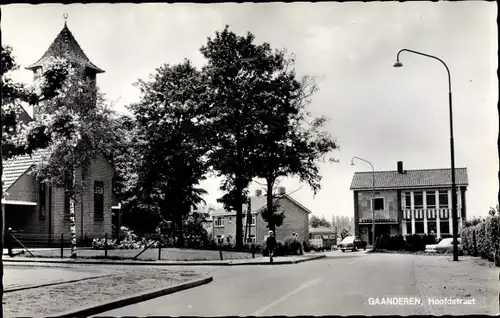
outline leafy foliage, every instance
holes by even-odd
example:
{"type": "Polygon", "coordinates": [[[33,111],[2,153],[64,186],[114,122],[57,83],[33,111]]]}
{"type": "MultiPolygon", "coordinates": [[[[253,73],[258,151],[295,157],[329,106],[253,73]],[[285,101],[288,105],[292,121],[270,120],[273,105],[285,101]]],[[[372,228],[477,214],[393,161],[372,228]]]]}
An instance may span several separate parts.
{"type": "Polygon", "coordinates": [[[336,230],[336,232],[340,234],[341,238],[342,239],[348,236],[350,236],[354,235],[354,219],[353,217],[341,216],[336,216],[332,217],[332,228],[336,230]]]}
{"type": "Polygon", "coordinates": [[[189,61],[185,60],[182,64],[174,65],[164,65],[156,70],[151,76],[148,82],[140,80],[136,83],[142,94],[141,102],[129,106],[135,117],[137,126],[137,140],[135,152],[138,156],[137,173],[137,179],[134,187],[139,196],[138,200],[144,208],[155,210],[160,214],[162,219],[174,221],[177,226],[179,244],[183,246],[183,221],[193,207],[203,201],[202,196],[207,192],[195,186],[204,179],[208,168],[206,156],[207,149],[206,128],[206,115],[204,99],[206,89],[199,71],[195,69],[189,61]]]}
{"type": "Polygon", "coordinates": [[[500,256],[500,215],[491,216],[491,215],[484,220],[474,225],[470,225],[463,228],[461,234],[461,239],[464,252],[469,255],[479,256],[494,262],[496,257],[498,263],[500,256]]]}
{"type": "MultiPolygon", "coordinates": [[[[200,51],[209,62],[202,71],[206,74],[210,91],[214,134],[214,149],[210,155],[212,166],[219,175],[226,178],[222,188],[228,192],[221,200],[226,207],[236,211],[237,244],[242,244],[242,208],[246,195],[245,190],[252,179],[256,177],[265,179],[267,183],[267,211],[273,211],[273,189],[279,177],[298,176],[303,182],[307,182],[315,193],[320,189],[320,179],[318,162],[325,154],[337,148],[336,144],[322,128],[327,121],[324,117],[311,118],[305,109],[317,87],[312,79],[307,77],[298,80],[294,70],[294,58],[287,56],[285,51],[273,51],[268,43],[258,45],[254,43],[254,35],[248,32],[246,36],[238,36],[226,26],[224,30],[215,34],[200,51]]],[[[270,228],[274,228],[276,224],[269,224],[270,228]]]]}
{"type": "Polygon", "coordinates": [[[227,209],[236,210],[236,246],[243,247],[242,207],[246,197],[245,190],[255,175],[252,157],[257,148],[256,142],[257,126],[258,119],[256,115],[260,106],[258,97],[261,79],[266,75],[266,66],[271,63],[265,53],[269,50],[267,43],[259,46],[253,43],[254,37],[249,32],[246,37],[238,36],[227,27],[221,32],[217,32],[213,38],[208,38],[206,44],[200,50],[207,62],[203,69],[209,89],[209,101],[212,106],[210,112],[213,148],[209,155],[211,165],[218,176],[224,176],[225,181],[221,188],[228,194],[219,199],[227,209]]]}
{"type": "Polygon", "coordinates": [[[320,218],[314,215],[312,215],[309,219],[309,225],[314,228],[321,227],[331,227],[331,223],[326,220],[324,216],[323,216],[320,218]]]}
{"type": "Polygon", "coordinates": [[[266,223],[268,224],[265,226],[274,232],[276,232],[276,228],[281,226],[282,225],[285,218],[285,212],[279,209],[280,207],[279,200],[274,200],[273,203],[272,210],[268,210],[267,207],[262,210],[261,215],[261,216],[266,223]]]}

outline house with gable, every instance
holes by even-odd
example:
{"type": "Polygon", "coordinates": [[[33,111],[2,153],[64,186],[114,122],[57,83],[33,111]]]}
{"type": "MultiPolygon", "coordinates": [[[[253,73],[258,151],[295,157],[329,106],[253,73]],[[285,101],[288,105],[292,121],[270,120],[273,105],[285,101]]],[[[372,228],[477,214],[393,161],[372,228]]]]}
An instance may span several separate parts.
{"type": "MultiPolygon", "coordinates": [[[[278,187],[279,196],[278,201],[281,211],[284,211],[285,217],[282,225],[276,229],[276,240],[281,241],[295,233],[298,233],[298,238],[301,242],[309,239],[309,215],[311,211],[287,194],[285,187],[278,187]]],[[[264,243],[269,234],[269,230],[266,223],[262,217],[261,212],[266,208],[267,200],[266,196],[262,194],[262,190],[256,190],[255,195],[250,197],[250,213],[248,213],[248,204],[243,204],[243,233],[245,238],[244,243],[248,244],[253,243],[260,244],[264,243]],[[246,219],[250,214],[250,220],[246,219]]],[[[235,244],[236,232],[236,212],[221,209],[211,212],[213,229],[212,231],[213,239],[218,242],[235,244]]]]}
{"type": "MultiPolygon", "coordinates": [[[[69,197],[66,193],[65,189],[52,187],[40,182],[35,176],[31,174],[34,166],[42,161],[42,155],[46,152],[42,150],[36,152],[32,155],[23,155],[3,160],[3,167],[2,186],[4,193],[1,203],[5,219],[4,224],[6,228],[39,237],[37,245],[48,245],[58,241],[62,233],[69,233],[69,197]]],[[[77,242],[81,242],[86,238],[103,237],[107,232],[109,236],[113,233],[112,222],[119,228],[120,205],[115,198],[113,192],[114,170],[104,156],[99,155],[92,160],[88,171],[83,178],[81,171],[76,171],[77,183],[83,185],[83,191],[77,195],[75,202],[75,215],[77,242]],[[113,218],[113,209],[118,217],[113,218]]],[[[35,78],[51,57],[63,57],[77,65],[84,66],[84,77],[90,78],[96,86],[96,75],[105,72],[93,64],[85,54],[65,23],[63,28],[43,55],[38,61],[25,68],[34,72],[35,78]]],[[[32,118],[23,108],[20,119],[26,122],[33,120],[38,114],[38,109],[34,106],[32,118]]]]}
{"type": "Polygon", "coordinates": [[[355,234],[372,245],[372,204],[374,209],[375,219],[375,233],[377,237],[383,234],[394,235],[433,234],[437,237],[453,234],[452,221],[452,195],[456,195],[457,201],[459,235],[463,222],[466,218],[466,193],[468,185],[467,168],[455,168],[457,192],[453,194],[451,190],[451,169],[431,169],[403,170],[403,161],[399,161],[395,171],[356,172],[353,177],[350,189],[354,196],[354,210],[355,234]],[[375,188],[374,199],[372,203],[373,177],[375,178],[375,188]]]}

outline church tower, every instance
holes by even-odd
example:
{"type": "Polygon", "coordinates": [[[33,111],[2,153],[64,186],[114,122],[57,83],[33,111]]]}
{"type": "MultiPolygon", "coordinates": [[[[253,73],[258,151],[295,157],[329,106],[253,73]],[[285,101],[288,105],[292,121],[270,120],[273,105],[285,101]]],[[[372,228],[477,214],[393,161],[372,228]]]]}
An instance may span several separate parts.
{"type": "MultiPolygon", "coordinates": [[[[91,80],[95,89],[96,81],[96,75],[100,73],[104,73],[104,71],[91,62],[82,49],[67,26],[66,20],[63,28],[43,55],[39,60],[26,68],[27,69],[33,71],[35,79],[44,65],[46,65],[51,57],[56,57],[65,58],[74,65],[83,66],[84,70],[84,78],[91,80]]],[[[36,107],[33,110],[33,117],[35,117],[37,112],[36,107]]],[[[64,15],[65,21],[67,18],[67,14],[64,15]]]]}

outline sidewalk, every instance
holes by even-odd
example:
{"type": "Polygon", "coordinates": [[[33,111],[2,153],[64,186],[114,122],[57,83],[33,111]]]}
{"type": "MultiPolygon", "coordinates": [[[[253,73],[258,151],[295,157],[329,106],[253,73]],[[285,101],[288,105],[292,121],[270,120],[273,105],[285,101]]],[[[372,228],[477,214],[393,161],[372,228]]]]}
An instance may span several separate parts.
{"type": "Polygon", "coordinates": [[[87,264],[120,265],[145,265],[168,266],[223,266],[252,265],[275,265],[294,264],[326,257],[326,254],[310,254],[310,255],[279,257],[274,258],[272,263],[270,263],[269,257],[257,257],[253,259],[220,260],[206,261],[143,261],[139,260],[135,261],[131,260],[115,260],[93,259],[74,259],[66,258],[62,259],[58,258],[39,258],[19,256],[11,258],[4,258],[4,264],[25,263],[54,264],[87,264]]]}

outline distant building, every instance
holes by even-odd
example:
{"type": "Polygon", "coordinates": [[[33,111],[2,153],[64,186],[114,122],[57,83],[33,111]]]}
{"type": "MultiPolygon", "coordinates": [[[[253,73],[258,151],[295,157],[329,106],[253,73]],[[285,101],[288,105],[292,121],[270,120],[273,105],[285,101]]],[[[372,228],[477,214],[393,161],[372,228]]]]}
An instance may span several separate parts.
{"type": "MultiPolygon", "coordinates": [[[[293,233],[297,233],[300,241],[307,240],[309,236],[309,231],[308,222],[311,211],[298,202],[286,193],[286,189],[280,186],[279,193],[281,196],[278,200],[280,205],[280,209],[285,212],[285,218],[283,224],[276,229],[276,237],[278,241],[282,241],[293,233]]],[[[262,195],[262,190],[257,190],[254,196],[250,197],[251,213],[251,217],[250,226],[247,226],[247,216],[248,208],[247,204],[243,204],[243,233],[248,235],[245,243],[252,243],[263,244],[268,236],[269,229],[267,228],[267,224],[262,218],[261,213],[266,207],[267,200],[265,195],[262,195]]],[[[236,235],[236,211],[227,211],[220,209],[211,213],[213,220],[213,239],[217,241],[234,244],[236,235]]]]}
{"type": "MultiPolygon", "coordinates": [[[[439,237],[445,234],[452,234],[451,169],[437,169],[403,170],[403,164],[400,160],[395,171],[375,171],[375,192],[374,205],[376,226],[375,231],[376,236],[383,234],[393,235],[398,234],[406,235],[413,234],[434,234],[439,237]]],[[[372,214],[371,205],[373,172],[355,172],[350,188],[354,195],[354,208],[355,234],[372,245],[372,214]]],[[[466,217],[466,193],[468,185],[467,168],[456,168],[457,201],[459,222],[459,230],[466,217]]]]}
{"type": "Polygon", "coordinates": [[[310,243],[314,243],[312,244],[314,245],[318,244],[316,242],[320,241],[321,243],[321,247],[330,248],[334,245],[337,245],[337,235],[336,231],[332,229],[327,227],[320,226],[318,227],[309,227],[309,237],[310,243]]]}
{"type": "MultiPolygon", "coordinates": [[[[44,149],[30,156],[26,155],[14,157],[3,161],[3,169],[2,185],[4,193],[2,200],[2,208],[5,212],[5,227],[21,231],[26,234],[36,234],[49,244],[59,239],[62,233],[69,233],[69,196],[65,194],[65,189],[50,187],[46,184],[39,182],[31,173],[33,166],[41,162],[44,149]]],[[[114,197],[113,190],[113,183],[114,171],[111,165],[101,154],[92,160],[89,170],[84,179],[80,170],[77,171],[77,183],[83,182],[84,190],[76,197],[75,212],[77,243],[85,238],[102,237],[106,233],[112,234],[112,209],[119,215],[120,206],[114,197]]],[[[50,57],[63,57],[76,64],[84,66],[84,77],[91,79],[95,86],[96,74],[105,72],[90,61],[81,48],[65,23],[63,28],[43,56],[36,62],[26,68],[33,71],[36,78],[42,68],[48,61],[50,57]]],[[[21,121],[28,122],[33,119],[23,109],[21,121]]],[[[33,110],[33,118],[40,114],[36,106],[33,110]]],[[[118,229],[119,217],[114,219],[118,229]]]]}

